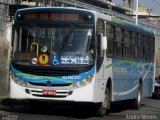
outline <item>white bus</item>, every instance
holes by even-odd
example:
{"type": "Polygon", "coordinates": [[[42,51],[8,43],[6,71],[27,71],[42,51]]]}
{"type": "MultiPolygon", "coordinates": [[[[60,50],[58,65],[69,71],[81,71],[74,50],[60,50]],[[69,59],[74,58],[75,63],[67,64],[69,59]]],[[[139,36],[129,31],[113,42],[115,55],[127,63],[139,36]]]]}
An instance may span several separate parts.
{"type": "Polygon", "coordinates": [[[151,96],[153,91],[154,73],[155,38],[153,32],[136,26],[133,24],[123,20],[107,15],[93,11],[83,9],[75,8],[51,7],[37,7],[35,8],[31,8],[21,9],[16,12],[14,26],[15,34],[13,46],[13,55],[11,63],[10,90],[10,97],[13,99],[23,99],[46,100],[58,101],[62,102],[66,101],[77,102],[82,102],[99,103],[99,106],[96,113],[103,117],[110,108],[110,102],[122,100],[133,100],[133,104],[136,109],[140,107],[142,97],[151,96]]]}

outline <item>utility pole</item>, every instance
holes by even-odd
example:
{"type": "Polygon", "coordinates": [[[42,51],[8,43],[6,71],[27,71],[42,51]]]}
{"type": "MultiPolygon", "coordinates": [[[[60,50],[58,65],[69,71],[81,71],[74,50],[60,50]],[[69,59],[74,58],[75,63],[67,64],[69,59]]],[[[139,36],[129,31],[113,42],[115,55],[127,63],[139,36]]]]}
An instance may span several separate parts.
{"type": "Polygon", "coordinates": [[[149,21],[150,21],[150,17],[151,15],[152,9],[147,9],[148,13],[149,13],[148,20],[149,21]]]}
{"type": "Polygon", "coordinates": [[[139,3],[139,0],[136,0],[136,25],[138,25],[138,9],[139,5],[138,7],[139,3]]]}

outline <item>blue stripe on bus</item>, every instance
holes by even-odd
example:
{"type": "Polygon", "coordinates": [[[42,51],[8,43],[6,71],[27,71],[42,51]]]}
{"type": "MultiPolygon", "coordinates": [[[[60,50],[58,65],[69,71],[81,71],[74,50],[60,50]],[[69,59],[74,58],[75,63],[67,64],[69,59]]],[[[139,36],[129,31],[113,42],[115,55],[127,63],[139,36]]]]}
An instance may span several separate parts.
{"type": "Polygon", "coordinates": [[[21,80],[27,82],[38,83],[42,84],[46,84],[47,81],[49,81],[53,84],[60,84],[75,83],[83,80],[92,74],[96,73],[95,72],[95,66],[88,71],[86,72],[75,75],[69,76],[41,76],[29,74],[23,73],[22,72],[17,70],[12,66],[11,65],[11,69],[16,76],[17,77],[21,80]]]}

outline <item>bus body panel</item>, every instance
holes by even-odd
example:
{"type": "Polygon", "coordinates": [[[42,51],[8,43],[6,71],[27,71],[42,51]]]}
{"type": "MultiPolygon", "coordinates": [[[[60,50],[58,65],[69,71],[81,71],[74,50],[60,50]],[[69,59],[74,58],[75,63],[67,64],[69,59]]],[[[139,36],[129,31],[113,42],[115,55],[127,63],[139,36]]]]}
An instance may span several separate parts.
{"type": "Polygon", "coordinates": [[[142,78],[142,81],[143,93],[142,93],[144,97],[148,96],[152,96],[151,95],[153,80],[154,66],[153,63],[149,62],[132,61],[128,60],[123,60],[113,59],[113,65],[112,63],[113,70],[114,88],[114,92],[115,100],[119,100],[132,99],[136,98],[138,86],[139,84],[139,82],[142,78]]]}
{"type": "MultiPolygon", "coordinates": [[[[97,85],[96,86],[96,93],[95,93],[97,98],[98,95],[100,99],[103,100],[104,98],[106,86],[109,79],[111,79],[112,83],[114,82],[112,81],[113,79],[112,80],[113,76],[112,71],[112,67],[111,67],[107,69],[106,70],[107,65],[112,64],[112,59],[108,58],[104,58],[104,60],[100,69],[97,73],[96,75],[96,79],[99,84],[97,85]]],[[[111,100],[113,101],[114,100],[114,96],[111,96],[111,100]]],[[[110,90],[111,95],[113,93],[113,89],[111,89],[110,90]]],[[[112,86],[111,88],[113,88],[113,85],[114,84],[111,84],[112,86]]]]}
{"type": "MultiPolygon", "coordinates": [[[[112,74],[112,90],[111,101],[115,101],[131,99],[135,99],[137,96],[138,86],[141,79],[142,81],[142,93],[143,97],[147,97],[152,95],[153,89],[154,78],[155,65],[155,61],[153,60],[150,61],[142,60],[142,58],[136,59],[131,58],[131,59],[126,58],[122,59],[118,56],[113,56],[111,64],[107,64],[105,65],[107,69],[111,68],[112,74]]],[[[149,34],[154,35],[153,31],[147,30],[138,26],[134,25],[134,23],[130,23],[124,20],[122,20],[100,13],[96,13],[97,19],[98,22],[98,18],[102,21],[107,22],[110,24],[120,27],[135,31],[136,32],[149,32],[145,34],[151,33],[149,34]]],[[[98,73],[98,77],[101,78],[103,75],[101,71],[100,73],[98,73]]],[[[103,63],[100,71],[104,70],[103,69],[104,63],[103,63]]],[[[153,57],[154,55],[154,49],[156,48],[153,48],[153,57]]],[[[106,61],[107,58],[104,57],[104,61],[106,61]]],[[[105,78],[107,82],[107,80],[109,76],[106,78],[105,78]]],[[[106,75],[108,71],[105,71],[106,75]]],[[[103,55],[106,56],[106,53],[103,55]]]]}

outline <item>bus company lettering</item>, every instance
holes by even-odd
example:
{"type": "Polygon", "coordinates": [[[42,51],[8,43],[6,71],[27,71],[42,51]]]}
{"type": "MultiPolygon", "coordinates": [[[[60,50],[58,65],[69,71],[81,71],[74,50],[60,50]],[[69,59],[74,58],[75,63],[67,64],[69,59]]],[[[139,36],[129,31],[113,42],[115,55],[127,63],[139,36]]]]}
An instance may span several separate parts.
{"type": "Polygon", "coordinates": [[[127,68],[115,67],[113,69],[114,72],[120,73],[119,72],[123,73],[127,72],[127,68]]]}

